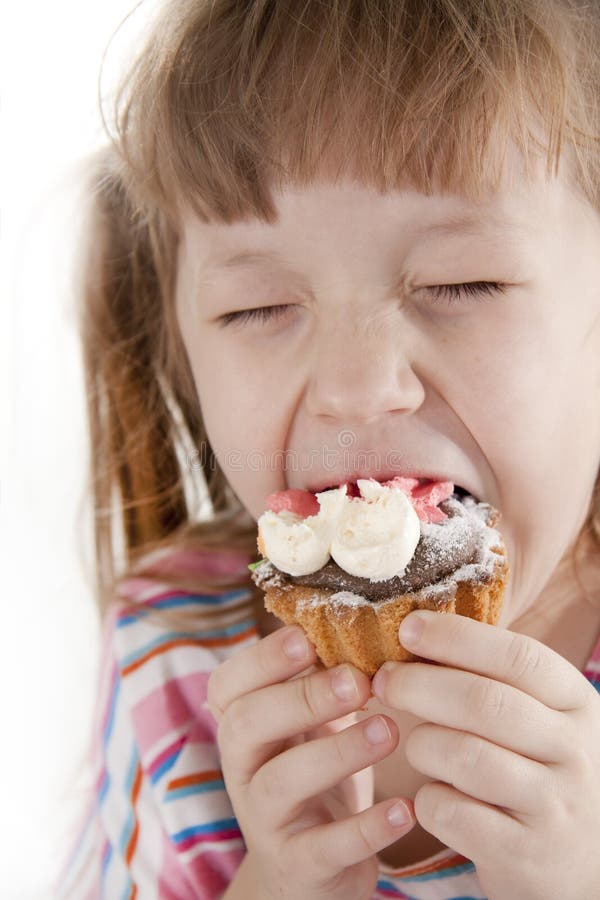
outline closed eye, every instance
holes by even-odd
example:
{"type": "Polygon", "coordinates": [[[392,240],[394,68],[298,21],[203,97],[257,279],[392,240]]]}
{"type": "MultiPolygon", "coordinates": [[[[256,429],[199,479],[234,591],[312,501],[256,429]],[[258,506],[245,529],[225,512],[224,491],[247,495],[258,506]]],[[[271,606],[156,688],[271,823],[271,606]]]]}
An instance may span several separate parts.
{"type": "Polygon", "coordinates": [[[228,313],[220,317],[219,322],[222,326],[226,326],[234,322],[239,325],[252,321],[266,322],[270,320],[284,316],[289,309],[292,308],[293,304],[282,304],[270,306],[254,308],[228,313]]]}
{"type": "Polygon", "coordinates": [[[478,300],[487,300],[499,293],[504,293],[508,287],[505,283],[498,282],[477,281],[479,282],[462,283],[430,286],[425,289],[433,294],[435,304],[444,298],[448,305],[464,299],[467,297],[472,297],[478,300]]]}
{"type": "MultiPolygon", "coordinates": [[[[505,283],[497,282],[477,281],[479,282],[460,283],[430,286],[425,289],[433,295],[435,304],[445,299],[448,306],[469,296],[479,300],[485,300],[499,293],[504,293],[508,287],[505,283]]],[[[228,313],[220,317],[219,324],[224,327],[234,323],[241,325],[254,321],[264,323],[282,317],[287,314],[294,304],[280,304],[264,307],[259,307],[228,313]]]]}

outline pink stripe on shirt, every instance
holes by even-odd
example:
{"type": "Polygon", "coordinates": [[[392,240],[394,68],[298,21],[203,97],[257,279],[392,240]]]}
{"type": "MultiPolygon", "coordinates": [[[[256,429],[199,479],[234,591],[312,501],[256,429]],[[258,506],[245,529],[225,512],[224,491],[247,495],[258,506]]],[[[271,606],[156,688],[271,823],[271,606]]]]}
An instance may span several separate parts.
{"type": "Polygon", "coordinates": [[[206,740],[213,741],[214,731],[206,720],[206,712],[202,709],[210,672],[194,672],[186,676],[173,678],[158,687],[132,707],[131,714],[142,758],[165,734],[165,725],[168,721],[169,730],[177,731],[199,717],[206,729],[206,740]]]}

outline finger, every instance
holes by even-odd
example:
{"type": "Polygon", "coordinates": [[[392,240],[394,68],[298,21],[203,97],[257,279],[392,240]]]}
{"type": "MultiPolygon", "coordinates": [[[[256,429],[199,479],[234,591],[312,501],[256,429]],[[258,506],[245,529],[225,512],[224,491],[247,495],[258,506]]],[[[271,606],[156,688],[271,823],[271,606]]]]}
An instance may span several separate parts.
{"type": "Polygon", "coordinates": [[[458,853],[473,861],[479,870],[488,866],[497,868],[499,847],[506,860],[522,858],[524,826],[517,820],[497,807],[488,805],[465,795],[459,791],[444,784],[433,782],[420,787],[415,797],[414,807],[417,820],[423,828],[458,853]]]}
{"type": "Polygon", "coordinates": [[[370,681],[366,675],[352,666],[345,664],[330,670],[321,670],[301,678],[261,688],[230,703],[219,726],[218,741],[224,766],[231,770],[231,776],[240,785],[247,784],[262,764],[282,750],[282,742],[360,708],[366,703],[370,695],[370,681]]]}
{"type": "Polygon", "coordinates": [[[251,789],[264,807],[268,831],[283,828],[298,817],[307,800],[335,787],[346,778],[374,764],[388,755],[396,748],[399,738],[397,725],[386,716],[375,716],[341,731],[291,748],[269,760],[259,770],[252,781],[251,789]],[[289,772],[294,772],[294,777],[290,779],[289,772]]]}
{"type": "Polygon", "coordinates": [[[498,746],[468,732],[458,731],[427,723],[415,727],[407,738],[405,750],[408,761],[414,768],[437,781],[444,782],[470,797],[507,810],[520,818],[526,818],[540,813],[547,807],[547,798],[550,794],[550,783],[551,774],[548,767],[498,746]]]}
{"type": "Polygon", "coordinates": [[[378,671],[373,680],[373,691],[385,706],[409,712],[423,720],[457,730],[470,732],[517,753],[542,762],[562,762],[572,755],[572,735],[564,714],[550,709],[516,688],[471,672],[418,662],[399,663],[387,662],[378,671]]]}
{"type": "Polygon", "coordinates": [[[298,674],[316,661],[316,652],[301,628],[293,625],[275,631],[251,646],[243,650],[221,663],[211,674],[207,689],[207,703],[218,723],[226,708],[237,698],[265,686],[279,682],[298,674]]]}
{"type": "Polygon", "coordinates": [[[531,637],[477,621],[462,615],[446,615],[422,610],[408,615],[401,625],[399,635],[402,646],[419,656],[438,661],[446,665],[468,670],[515,687],[549,707],[561,711],[580,708],[589,702],[591,685],[571,663],[541,642],[531,637]]]}
{"type": "Polygon", "coordinates": [[[380,802],[355,815],[329,823],[308,828],[295,834],[292,839],[295,844],[294,854],[297,859],[310,859],[312,868],[320,879],[334,878],[342,871],[371,857],[409,832],[415,824],[414,811],[411,801],[394,799],[380,802]]]}

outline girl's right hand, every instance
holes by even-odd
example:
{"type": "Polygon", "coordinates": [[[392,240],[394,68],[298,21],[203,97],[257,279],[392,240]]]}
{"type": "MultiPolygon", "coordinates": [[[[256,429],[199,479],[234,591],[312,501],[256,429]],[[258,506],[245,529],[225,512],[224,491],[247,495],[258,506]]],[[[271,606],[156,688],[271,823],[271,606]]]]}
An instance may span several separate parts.
{"type": "Polygon", "coordinates": [[[293,900],[369,900],[376,888],[378,865],[375,854],[410,831],[415,822],[411,801],[403,801],[409,821],[395,827],[386,816],[397,801],[392,798],[357,812],[356,791],[347,790],[353,775],[389,755],[398,745],[397,725],[387,716],[376,716],[337,732],[316,737],[309,733],[363,707],[372,694],[369,677],[350,665],[299,675],[317,661],[315,650],[299,627],[290,625],[273,633],[222,663],[211,675],[208,686],[208,704],[218,724],[218,744],[226,787],[246,844],[253,881],[244,896],[293,900]],[[300,655],[289,654],[292,647],[300,648],[300,655]]]}

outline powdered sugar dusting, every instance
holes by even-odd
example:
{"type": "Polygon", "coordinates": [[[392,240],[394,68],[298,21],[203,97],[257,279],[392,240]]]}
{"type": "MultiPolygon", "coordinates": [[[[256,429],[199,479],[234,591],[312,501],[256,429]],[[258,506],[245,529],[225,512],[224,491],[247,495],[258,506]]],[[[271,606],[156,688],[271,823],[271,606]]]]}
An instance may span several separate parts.
{"type": "Polygon", "coordinates": [[[390,598],[385,600],[375,602],[367,600],[364,596],[348,591],[338,591],[329,596],[320,593],[316,593],[298,600],[297,605],[299,609],[314,609],[324,605],[334,610],[334,612],[341,612],[350,608],[358,608],[368,606],[375,606],[379,607],[394,602],[394,598],[390,598]]]}
{"type": "Polygon", "coordinates": [[[282,573],[274,567],[272,563],[268,560],[261,563],[252,573],[252,579],[256,585],[265,591],[270,588],[283,588],[292,586],[282,573]]]}
{"type": "MultiPolygon", "coordinates": [[[[477,504],[472,497],[466,497],[464,502],[448,501],[458,514],[452,516],[440,524],[421,524],[421,535],[427,539],[423,546],[427,556],[432,562],[441,558],[446,559],[450,562],[463,554],[465,549],[474,543],[478,568],[492,572],[498,555],[492,548],[502,543],[499,532],[487,524],[490,519],[491,507],[487,504],[477,504]]],[[[457,574],[470,567],[469,563],[454,573],[458,580],[465,580],[457,574]]],[[[471,578],[473,573],[470,571],[465,577],[471,578]]]]}
{"type": "Polygon", "coordinates": [[[368,602],[363,596],[347,591],[340,591],[333,594],[329,597],[329,601],[334,607],[339,606],[345,606],[343,607],[354,606],[358,607],[364,605],[368,602]]]}

